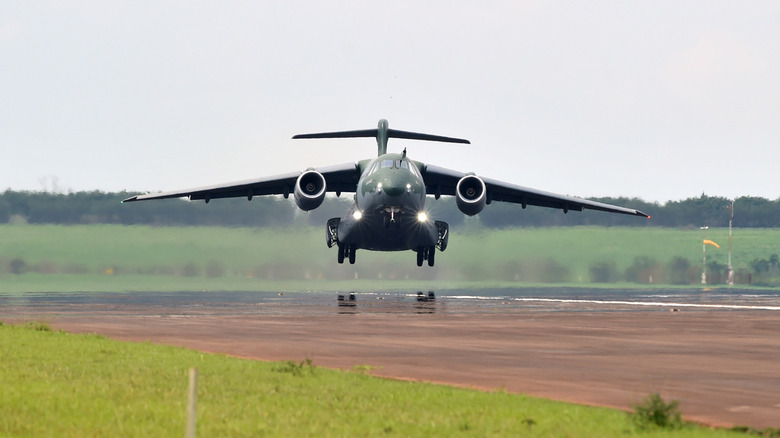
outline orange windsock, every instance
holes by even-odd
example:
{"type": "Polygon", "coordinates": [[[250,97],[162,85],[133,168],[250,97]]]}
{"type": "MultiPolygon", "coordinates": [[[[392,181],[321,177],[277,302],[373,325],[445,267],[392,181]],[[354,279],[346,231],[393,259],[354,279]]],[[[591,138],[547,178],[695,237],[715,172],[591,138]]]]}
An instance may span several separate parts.
{"type": "Polygon", "coordinates": [[[711,245],[717,247],[715,248],[720,248],[720,246],[715,242],[711,240],[705,239],[704,241],[703,239],[703,244],[708,245],[706,244],[711,245]]]}

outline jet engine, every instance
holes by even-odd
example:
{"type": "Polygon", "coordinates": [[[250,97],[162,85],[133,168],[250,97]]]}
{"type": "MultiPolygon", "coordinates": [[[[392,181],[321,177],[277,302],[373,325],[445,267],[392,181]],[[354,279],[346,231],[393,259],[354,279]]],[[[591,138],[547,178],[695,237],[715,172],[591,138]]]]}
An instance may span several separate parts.
{"type": "Polygon", "coordinates": [[[472,216],[477,214],[483,210],[486,204],[486,186],[483,180],[475,175],[471,174],[463,177],[459,180],[456,186],[456,203],[461,212],[467,215],[472,216]]]}
{"type": "Polygon", "coordinates": [[[324,176],[320,173],[311,169],[302,173],[297,179],[294,190],[294,197],[296,205],[303,211],[313,210],[321,205],[324,199],[326,191],[326,182],[324,176]]]}

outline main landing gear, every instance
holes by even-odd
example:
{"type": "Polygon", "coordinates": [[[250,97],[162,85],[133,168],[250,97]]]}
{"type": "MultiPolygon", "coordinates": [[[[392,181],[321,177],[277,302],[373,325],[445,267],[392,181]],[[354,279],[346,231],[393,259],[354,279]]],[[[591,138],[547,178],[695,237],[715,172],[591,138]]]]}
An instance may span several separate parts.
{"type": "Polygon", "coordinates": [[[355,254],[357,249],[356,245],[346,245],[338,242],[338,227],[340,223],[340,218],[333,218],[328,220],[326,230],[326,243],[329,248],[335,245],[338,247],[338,263],[343,264],[345,259],[348,259],[350,264],[355,264],[355,254]]]}
{"type": "Polygon", "coordinates": [[[438,236],[436,244],[433,246],[422,246],[417,248],[417,266],[422,266],[424,261],[428,261],[428,266],[433,267],[435,262],[435,257],[436,249],[442,251],[446,250],[448,242],[449,227],[447,223],[440,221],[435,221],[438,236]]]}
{"type": "Polygon", "coordinates": [[[355,264],[356,257],[355,255],[357,248],[355,245],[350,245],[338,244],[338,263],[342,265],[345,259],[348,259],[350,264],[355,264]]]}
{"type": "Polygon", "coordinates": [[[433,267],[435,262],[435,256],[436,246],[431,246],[429,247],[421,247],[417,249],[417,265],[418,267],[423,265],[423,261],[427,259],[428,266],[433,267]]]}

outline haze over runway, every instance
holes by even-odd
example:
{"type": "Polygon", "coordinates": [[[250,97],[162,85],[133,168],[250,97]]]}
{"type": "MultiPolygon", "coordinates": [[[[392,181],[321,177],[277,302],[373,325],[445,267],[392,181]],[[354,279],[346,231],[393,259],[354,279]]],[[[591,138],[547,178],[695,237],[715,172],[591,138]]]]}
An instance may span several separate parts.
{"type": "Polygon", "coordinates": [[[393,128],[467,138],[473,145],[443,145],[401,140],[390,141],[389,151],[400,152],[405,145],[414,159],[532,187],[575,196],[629,196],[662,202],[701,195],[780,197],[775,171],[780,140],[780,28],[780,5],[776,2],[570,2],[507,1],[488,5],[471,2],[339,2],[296,1],[277,3],[238,1],[225,3],[172,1],[120,3],[78,0],[69,2],[6,2],[0,6],[0,139],[0,190],[170,190],[249,178],[372,157],[376,149],[371,139],[336,139],[317,142],[292,141],[296,133],[372,128],[383,117],[393,128]]]}

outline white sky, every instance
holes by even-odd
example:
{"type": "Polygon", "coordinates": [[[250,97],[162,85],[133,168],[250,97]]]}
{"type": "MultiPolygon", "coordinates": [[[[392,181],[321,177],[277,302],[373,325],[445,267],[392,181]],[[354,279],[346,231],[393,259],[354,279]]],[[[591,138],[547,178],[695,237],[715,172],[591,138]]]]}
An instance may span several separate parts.
{"type": "Polygon", "coordinates": [[[589,1],[585,2],[365,1],[72,1],[0,2],[0,189],[29,190],[169,190],[226,182],[373,157],[377,149],[372,139],[324,140],[290,140],[297,133],[374,128],[379,118],[388,118],[391,128],[468,138],[472,146],[390,140],[390,151],[408,147],[411,158],[539,189],[578,196],[634,196],[662,202],[706,194],[731,197],[749,195],[780,199],[780,1],[589,1]]]}

